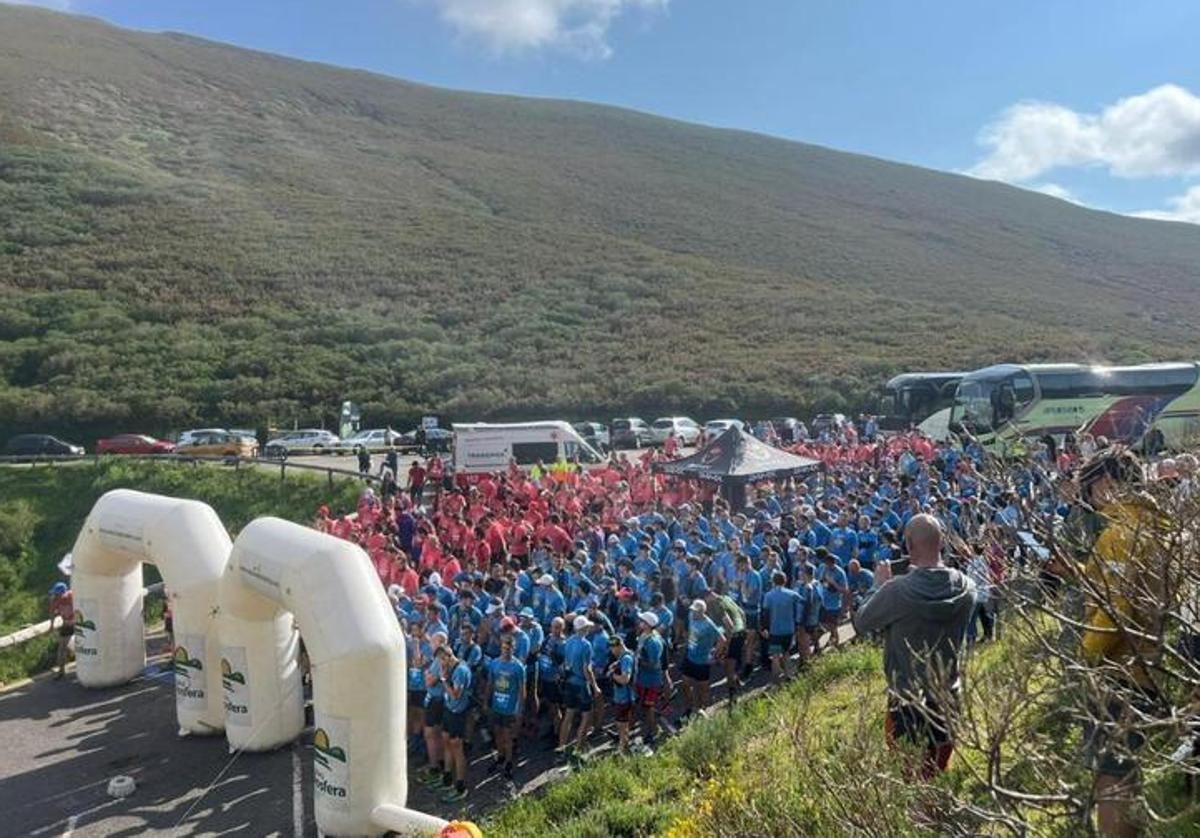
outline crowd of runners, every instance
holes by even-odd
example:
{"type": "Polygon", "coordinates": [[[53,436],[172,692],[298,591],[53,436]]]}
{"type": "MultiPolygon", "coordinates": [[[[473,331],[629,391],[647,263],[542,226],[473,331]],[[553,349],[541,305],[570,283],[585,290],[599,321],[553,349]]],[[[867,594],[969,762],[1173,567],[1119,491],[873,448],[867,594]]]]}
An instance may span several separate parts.
{"type": "MultiPolygon", "coordinates": [[[[876,588],[874,569],[903,570],[905,529],[915,516],[932,516],[942,533],[942,557],[972,580],[975,594],[966,632],[969,643],[989,640],[1002,613],[998,587],[1016,564],[1031,558],[1034,545],[1020,534],[1067,510],[1058,475],[1069,474],[1084,452],[1034,445],[1026,457],[1000,465],[976,445],[954,448],[915,434],[859,437],[852,424],[832,438],[797,443],[795,449],[822,462],[807,477],[758,484],[746,509],[731,509],[712,486],[653,474],[652,465],[663,451],[614,454],[604,466],[585,470],[564,464],[478,476],[470,482],[449,476],[438,458],[409,462],[406,478],[387,481],[381,494],[366,489],[356,509],[336,516],[322,506],[315,521],[320,529],[360,544],[371,557],[403,628],[407,644],[410,748],[421,782],[444,789],[447,803],[468,795],[468,755],[484,746],[495,751],[490,770],[512,780],[520,749],[553,748],[566,762],[584,760],[591,736],[613,737],[618,751],[651,752],[659,738],[708,708],[710,685],[721,680],[731,704],[759,668],[775,679],[794,677],[811,657],[848,640],[850,618],[876,588]]],[[[1196,475],[1194,458],[1168,462],[1174,477],[1190,486],[1196,475]]],[[[383,467],[394,475],[403,470],[392,455],[383,467]]],[[[1104,440],[1086,440],[1083,448],[1104,447],[1104,440]]]]}

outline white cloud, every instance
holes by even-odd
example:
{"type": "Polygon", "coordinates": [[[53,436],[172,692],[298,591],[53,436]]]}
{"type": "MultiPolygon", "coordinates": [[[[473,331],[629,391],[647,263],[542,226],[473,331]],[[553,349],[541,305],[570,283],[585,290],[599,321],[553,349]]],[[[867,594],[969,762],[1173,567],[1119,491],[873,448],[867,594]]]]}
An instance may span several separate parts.
{"type": "Polygon", "coordinates": [[[1015,182],[1027,181],[1059,167],[1101,167],[1122,178],[1200,175],[1200,98],[1178,85],[1166,84],[1106,106],[1097,114],[1083,113],[1052,103],[1034,101],[1017,103],[981,132],[979,143],[989,150],[988,156],[967,172],[977,177],[1015,182]]]}
{"type": "Polygon", "coordinates": [[[617,18],[631,10],[655,11],[665,9],[670,0],[427,0],[436,6],[442,19],[463,35],[480,40],[499,53],[520,52],[545,48],[556,48],[587,58],[608,58],[612,51],[607,39],[609,29],[617,18]]]}
{"type": "Polygon", "coordinates": [[[1200,185],[1192,187],[1184,194],[1170,198],[1167,202],[1170,210],[1149,210],[1131,213],[1139,217],[1162,220],[1185,222],[1200,224],[1200,185]]]}
{"type": "Polygon", "coordinates": [[[1024,188],[1063,200],[1078,204],[1081,203],[1067,188],[1055,183],[1049,182],[1044,183],[1024,185],[1024,188]]]}

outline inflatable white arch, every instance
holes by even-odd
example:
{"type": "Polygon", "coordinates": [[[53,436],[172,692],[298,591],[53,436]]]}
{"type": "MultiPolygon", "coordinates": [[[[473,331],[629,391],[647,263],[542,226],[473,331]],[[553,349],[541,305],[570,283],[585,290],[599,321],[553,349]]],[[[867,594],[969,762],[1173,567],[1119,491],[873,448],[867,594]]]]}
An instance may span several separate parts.
{"type": "Polygon", "coordinates": [[[173,606],[176,644],[176,697],[181,732],[226,732],[231,749],[271,750],[296,739],[304,729],[304,705],[298,661],[299,632],[305,637],[312,666],[314,712],[314,807],[318,829],[325,835],[377,835],[389,830],[403,834],[437,832],[446,822],[406,808],[407,784],[405,646],[397,621],[368,556],[353,544],[280,519],[260,518],[246,527],[233,545],[213,510],[205,504],[119,489],[100,498],[75,543],[72,582],[77,612],[77,677],[85,687],[104,687],[125,683],[140,673],[145,666],[141,563],[153,562],[161,572],[173,606]]]}
{"type": "Polygon", "coordinates": [[[230,553],[230,538],[213,510],[204,503],[116,489],[101,497],[88,517],[73,548],[72,586],[76,611],[76,671],[79,682],[89,688],[124,684],[142,672],[145,666],[142,563],[153,563],[162,575],[172,607],[176,648],[175,665],[176,703],[180,733],[218,733],[225,725],[218,657],[218,586],[230,553]]]}
{"type": "Polygon", "coordinates": [[[306,643],[312,669],[314,716],[314,806],[318,828],[325,835],[368,835],[390,830],[405,832],[436,831],[446,822],[406,809],[407,784],[405,646],[403,637],[375,570],[366,554],[354,544],[278,518],[260,518],[246,527],[235,541],[221,588],[223,670],[238,671],[236,664],[245,664],[234,690],[227,690],[228,734],[232,746],[262,749],[275,747],[299,735],[303,714],[291,699],[299,694],[299,675],[294,663],[295,647],[279,645],[293,618],[306,643]],[[235,717],[248,715],[248,725],[237,724],[235,717]]]}

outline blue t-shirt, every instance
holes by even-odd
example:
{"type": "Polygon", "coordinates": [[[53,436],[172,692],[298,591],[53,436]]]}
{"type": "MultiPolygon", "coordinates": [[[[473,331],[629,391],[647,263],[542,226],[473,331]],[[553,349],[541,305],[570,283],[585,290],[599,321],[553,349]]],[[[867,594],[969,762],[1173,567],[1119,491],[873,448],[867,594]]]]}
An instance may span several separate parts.
{"type": "Polygon", "coordinates": [[[662,666],[663,660],[664,641],[657,631],[652,631],[640,637],[637,649],[636,674],[635,683],[639,686],[651,688],[661,687],[664,683],[662,666]]]}
{"type": "MultiPolygon", "coordinates": [[[[613,681],[613,703],[618,704],[630,704],[633,700],[633,683],[632,678],[629,682],[623,685],[613,681]]],[[[631,651],[625,650],[617,661],[616,673],[632,676],[634,669],[634,657],[631,651]]]]}
{"type": "Polygon", "coordinates": [[[870,570],[862,569],[856,573],[847,575],[848,586],[853,594],[865,594],[871,590],[874,584],[874,575],[870,570]]]}
{"type": "Polygon", "coordinates": [[[592,653],[592,648],[587,638],[575,633],[566,642],[564,649],[564,663],[567,673],[567,683],[582,687],[587,683],[586,674],[587,668],[591,665],[592,653]]]}
{"type": "Polygon", "coordinates": [[[840,564],[844,567],[849,562],[858,546],[858,533],[850,527],[837,527],[832,532],[832,538],[829,547],[830,551],[836,555],[840,564]]]}
{"type": "Polygon", "coordinates": [[[794,634],[798,625],[802,623],[803,617],[803,603],[802,598],[796,591],[781,587],[774,587],[763,597],[763,606],[766,610],[768,617],[768,629],[770,634],[780,636],[794,634]]]}
{"type": "Polygon", "coordinates": [[[759,573],[750,567],[745,573],[738,575],[735,588],[736,602],[748,613],[756,613],[761,610],[763,594],[763,580],[759,573]]]}
{"type": "Polygon", "coordinates": [[[723,631],[707,616],[697,618],[693,615],[689,615],[689,625],[687,639],[687,659],[694,664],[704,664],[711,663],[713,658],[713,651],[717,644],[724,636],[723,631]]]}
{"type": "Polygon", "coordinates": [[[427,690],[424,679],[425,671],[425,666],[414,666],[414,659],[415,643],[412,638],[408,638],[406,642],[407,650],[407,656],[406,660],[407,670],[407,687],[409,692],[418,693],[423,693],[427,690]]]}
{"type": "Polygon", "coordinates": [[[520,712],[526,676],[525,664],[514,658],[508,661],[497,659],[492,661],[490,666],[491,692],[490,710],[502,715],[511,716],[520,712]]]}
{"type": "Polygon", "coordinates": [[[452,672],[449,680],[450,684],[457,688],[461,688],[458,698],[454,698],[447,689],[445,700],[445,705],[447,710],[454,713],[460,713],[465,711],[469,705],[471,698],[471,690],[472,676],[470,668],[465,662],[459,660],[452,672]]]}
{"type": "Polygon", "coordinates": [[[427,688],[424,704],[428,707],[433,701],[443,699],[444,695],[444,690],[440,681],[442,670],[442,664],[440,658],[435,656],[429,664],[426,670],[427,675],[431,676],[433,680],[433,684],[427,688]]]}
{"type": "Polygon", "coordinates": [[[590,639],[592,651],[592,665],[596,675],[601,677],[611,659],[609,645],[609,634],[602,628],[594,632],[590,639]]]}
{"type": "Polygon", "coordinates": [[[543,680],[554,680],[558,676],[563,657],[566,642],[564,638],[551,635],[545,640],[537,659],[539,677],[543,680]]]}
{"type": "Polygon", "coordinates": [[[830,587],[827,582],[844,587],[848,583],[845,571],[834,564],[833,566],[824,566],[818,570],[823,608],[830,611],[840,611],[842,607],[842,593],[838,590],[830,587]]]}

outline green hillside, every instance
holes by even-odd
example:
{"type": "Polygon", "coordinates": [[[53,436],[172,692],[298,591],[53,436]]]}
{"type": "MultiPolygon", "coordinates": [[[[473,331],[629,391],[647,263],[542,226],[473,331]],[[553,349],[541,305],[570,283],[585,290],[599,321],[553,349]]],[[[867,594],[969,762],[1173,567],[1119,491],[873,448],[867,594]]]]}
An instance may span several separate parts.
{"type": "Polygon", "coordinates": [[[404,423],[430,410],[452,417],[602,416],[625,410],[719,414],[852,406],[886,374],[903,368],[968,367],[1002,359],[1146,360],[1200,355],[1200,228],[1103,214],[1009,187],[750,134],[705,128],[607,107],[452,92],[172,35],[135,33],[82,18],[0,4],[0,430],[54,428],[81,437],[130,427],[159,431],[203,421],[236,424],[328,420],[343,397],[364,403],[368,422],[404,423]]]}

